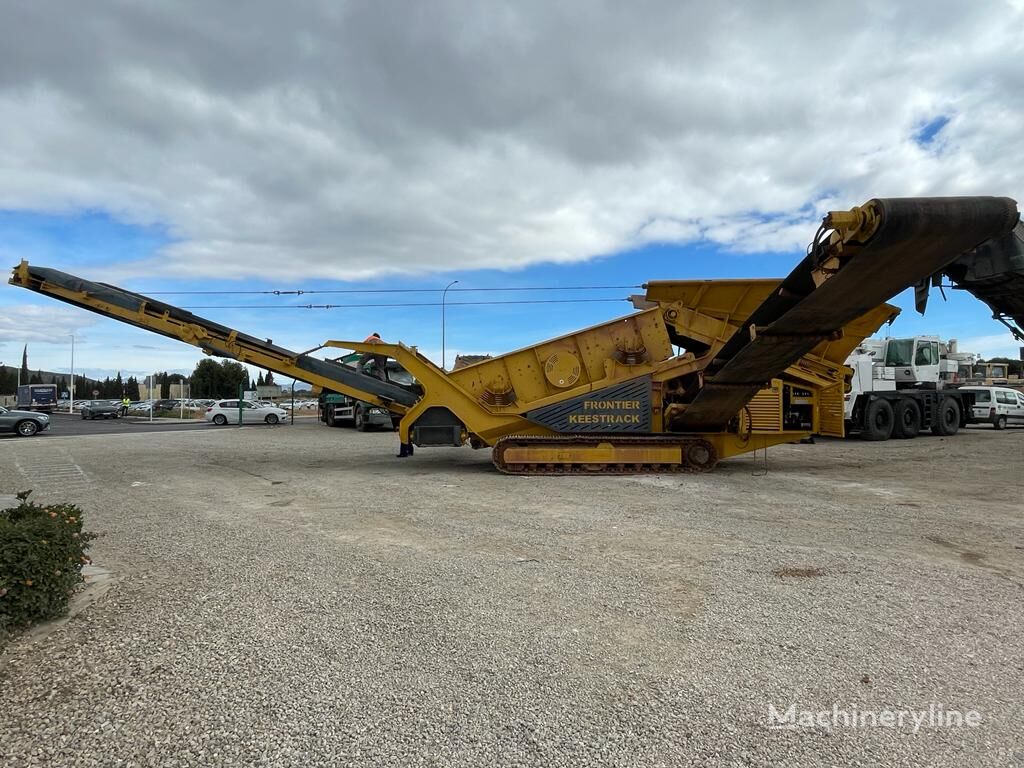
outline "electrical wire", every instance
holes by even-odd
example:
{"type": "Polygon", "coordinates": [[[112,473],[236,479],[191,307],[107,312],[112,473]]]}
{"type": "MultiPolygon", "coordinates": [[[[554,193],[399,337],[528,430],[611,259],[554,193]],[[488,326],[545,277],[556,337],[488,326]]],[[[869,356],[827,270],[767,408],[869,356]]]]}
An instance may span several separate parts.
{"type": "MultiPolygon", "coordinates": [[[[401,293],[442,293],[445,288],[383,288],[379,289],[330,289],[261,290],[231,290],[217,291],[211,290],[189,291],[148,291],[142,288],[135,292],[152,296],[189,295],[276,295],[339,294],[378,294],[401,293]]],[[[500,292],[533,291],[579,291],[641,289],[642,285],[571,286],[553,286],[450,288],[448,292],[500,292]]]]}
{"type": "Polygon", "coordinates": [[[629,301],[625,298],[592,298],[590,299],[553,299],[486,301],[448,302],[375,303],[327,304],[261,305],[257,304],[243,305],[197,305],[180,307],[187,310],[204,309],[336,309],[353,308],[398,308],[474,306],[545,304],[618,302],[629,301]]]}

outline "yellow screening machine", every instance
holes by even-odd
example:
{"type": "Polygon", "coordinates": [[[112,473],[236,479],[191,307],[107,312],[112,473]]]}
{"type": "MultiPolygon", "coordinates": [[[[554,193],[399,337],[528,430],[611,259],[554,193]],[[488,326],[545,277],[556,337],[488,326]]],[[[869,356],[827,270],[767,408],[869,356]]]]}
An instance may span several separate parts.
{"type": "MultiPolygon", "coordinates": [[[[899,311],[883,302],[943,269],[964,252],[1010,231],[1020,218],[1015,200],[991,197],[875,199],[849,211],[828,213],[803,259],[786,279],[665,281],[647,283],[635,313],[447,373],[406,344],[330,341],[305,353],[292,352],[144,296],[24,262],[15,268],[10,283],[199,347],[207,353],[245,362],[386,408],[400,416],[401,456],[412,456],[414,446],[491,446],[495,465],[505,473],[534,474],[671,472],[710,469],[721,459],[818,434],[842,436],[845,359],[856,346],[899,311]],[[325,347],[390,356],[418,380],[412,387],[376,379],[342,363],[312,356],[325,347]]],[[[938,423],[932,429],[947,434],[960,424],[938,423]]]]}

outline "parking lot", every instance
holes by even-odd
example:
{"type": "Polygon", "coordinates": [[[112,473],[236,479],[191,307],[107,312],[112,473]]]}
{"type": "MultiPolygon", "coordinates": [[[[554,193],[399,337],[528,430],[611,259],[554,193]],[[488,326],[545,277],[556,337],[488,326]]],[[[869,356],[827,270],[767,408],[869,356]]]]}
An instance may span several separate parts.
{"type": "MultiPolygon", "coordinates": [[[[51,429],[32,439],[52,439],[58,437],[66,437],[96,435],[137,434],[197,429],[217,429],[202,418],[184,419],[155,418],[151,421],[146,415],[130,414],[125,418],[84,420],[78,413],[70,414],[60,412],[51,414],[51,429]]],[[[295,421],[303,423],[316,421],[316,412],[296,412],[295,421]]],[[[19,438],[12,433],[0,434],[0,440],[15,440],[19,438]]],[[[253,424],[245,427],[259,427],[264,425],[253,424]]],[[[225,428],[238,428],[234,424],[225,428]]]]}
{"type": "Polygon", "coordinates": [[[1024,765],[1024,520],[1024,429],[972,428],[954,437],[885,442],[821,441],[724,462],[711,475],[523,478],[498,475],[485,451],[437,448],[396,460],[396,435],[328,429],[306,418],[293,426],[228,428],[91,424],[85,436],[65,432],[0,444],[0,488],[35,490],[34,499],[78,501],[96,532],[93,560],[115,572],[116,584],[101,600],[49,634],[18,638],[0,656],[0,714],[5,765],[702,765],[1024,765]],[[930,705],[981,713],[977,728],[772,728],[768,711],[842,708],[927,710],[930,705]]]}

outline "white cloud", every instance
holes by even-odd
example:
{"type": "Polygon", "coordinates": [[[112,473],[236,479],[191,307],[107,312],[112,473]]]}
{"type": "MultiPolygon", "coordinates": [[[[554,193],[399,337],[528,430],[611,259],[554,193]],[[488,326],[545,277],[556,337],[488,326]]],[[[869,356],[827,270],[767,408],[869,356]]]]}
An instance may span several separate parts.
{"type": "Polygon", "coordinates": [[[72,334],[76,335],[76,341],[84,341],[85,335],[81,330],[96,324],[96,319],[75,309],[58,306],[23,305],[5,305],[0,308],[0,344],[7,342],[56,344],[70,347],[72,334]]]}
{"type": "Polygon", "coordinates": [[[598,3],[340,3],[215,5],[183,1],[172,4],[96,3],[86,15],[50,2],[13,4],[0,28],[0,167],[5,168],[0,207],[49,210],[104,209],[130,221],[166,223],[177,242],[134,272],[179,272],[239,276],[286,261],[303,274],[347,278],[389,273],[520,266],[541,260],[571,262],[649,242],[703,238],[743,250],[802,250],[823,207],[848,207],[875,196],[976,193],[1020,195],[1024,148],[1018,134],[1024,111],[1024,13],[1019,2],[909,4],[870,2],[851,23],[849,3],[784,4],[598,3]],[[927,148],[913,141],[921,126],[942,115],[951,118],[927,148]]]}

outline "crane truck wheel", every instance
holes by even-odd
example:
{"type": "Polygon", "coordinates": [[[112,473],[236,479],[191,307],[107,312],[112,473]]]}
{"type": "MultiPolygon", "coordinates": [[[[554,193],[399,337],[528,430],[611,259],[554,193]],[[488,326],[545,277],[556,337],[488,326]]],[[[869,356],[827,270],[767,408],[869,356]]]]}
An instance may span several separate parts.
{"type": "Polygon", "coordinates": [[[941,436],[950,436],[956,434],[959,428],[960,420],[960,409],[958,403],[951,398],[947,397],[941,400],[936,408],[934,420],[931,429],[933,434],[941,436]]]}
{"type": "Polygon", "coordinates": [[[918,404],[913,400],[906,399],[898,401],[893,409],[894,413],[893,438],[909,439],[917,437],[921,428],[921,410],[918,404]]]}
{"type": "Polygon", "coordinates": [[[367,425],[364,411],[362,407],[356,406],[354,413],[354,419],[355,429],[360,432],[364,432],[367,431],[367,425]]]}
{"type": "Polygon", "coordinates": [[[892,436],[894,424],[894,416],[893,409],[888,401],[881,399],[876,399],[869,404],[867,408],[864,428],[861,433],[862,439],[873,441],[882,441],[887,440],[892,436]]]}

